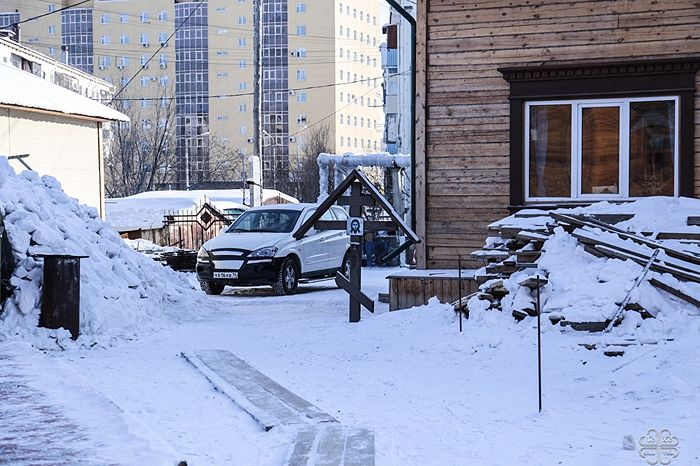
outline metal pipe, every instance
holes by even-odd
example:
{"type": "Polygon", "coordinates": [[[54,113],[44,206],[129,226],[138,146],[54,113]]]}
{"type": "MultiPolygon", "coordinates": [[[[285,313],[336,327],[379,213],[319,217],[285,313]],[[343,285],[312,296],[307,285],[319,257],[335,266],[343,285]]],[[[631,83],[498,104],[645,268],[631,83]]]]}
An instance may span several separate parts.
{"type": "Polygon", "coordinates": [[[411,203],[410,210],[411,220],[410,224],[412,229],[415,230],[415,170],[416,148],[415,134],[416,132],[416,101],[415,97],[416,93],[416,63],[417,59],[416,52],[416,31],[417,27],[415,18],[410,14],[395,0],[386,0],[392,8],[408,22],[411,30],[411,39],[410,43],[411,51],[411,83],[410,87],[411,91],[411,122],[410,126],[411,144],[410,164],[411,194],[411,203]]]}
{"type": "Polygon", "coordinates": [[[395,154],[390,154],[386,152],[363,154],[361,155],[348,152],[342,155],[323,153],[319,154],[317,158],[317,163],[319,167],[319,186],[320,190],[319,197],[319,203],[327,197],[329,192],[328,183],[328,166],[333,165],[336,167],[334,179],[335,187],[350,173],[352,169],[361,166],[365,166],[406,168],[410,167],[411,159],[409,155],[395,154]]]}

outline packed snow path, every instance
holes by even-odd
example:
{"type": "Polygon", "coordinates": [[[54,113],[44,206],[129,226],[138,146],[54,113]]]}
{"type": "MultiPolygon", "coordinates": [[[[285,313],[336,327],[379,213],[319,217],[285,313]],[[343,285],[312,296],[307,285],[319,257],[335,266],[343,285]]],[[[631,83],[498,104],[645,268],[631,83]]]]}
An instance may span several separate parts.
{"type": "Polygon", "coordinates": [[[18,363],[8,355],[0,355],[0,400],[0,425],[0,463],[68,465],[77,463],[86,464],[80,459],[78,443],[85,440],[86,432],[68,419],[54,407],[48,404],[42,393],[28,386],[25,380],[18,373],[18,363]]]}
{"type": "Polygon", "coordinates": [[[25,345],[6,343],[0,346],[0,464],[6,465],[97,466],[135,465],[135,459],[143,464],[175,464],[179,459],[175,452],[158,440],[154,440],[136,424],[129,425],[125,420],[124,413],[111,401],[95,390],[81,377],[65,366],[63,362],[54,360],[25,345]]]}

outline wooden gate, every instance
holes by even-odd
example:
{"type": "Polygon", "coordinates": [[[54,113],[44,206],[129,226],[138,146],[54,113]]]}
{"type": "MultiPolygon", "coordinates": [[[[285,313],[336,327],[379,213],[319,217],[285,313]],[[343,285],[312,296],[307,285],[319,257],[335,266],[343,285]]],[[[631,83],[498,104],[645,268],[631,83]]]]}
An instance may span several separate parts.
{"type": "Polygon", "coordinates": [[[205,242],[219,234],[221,230],[229,226],[241,214],[230,214],[221,212],[207,202],[189,211],[180,211],[167,213],[164,217],[164,222],[167,238],[167,243],[171,246],[188,250],[198,250],[205,242]]]}

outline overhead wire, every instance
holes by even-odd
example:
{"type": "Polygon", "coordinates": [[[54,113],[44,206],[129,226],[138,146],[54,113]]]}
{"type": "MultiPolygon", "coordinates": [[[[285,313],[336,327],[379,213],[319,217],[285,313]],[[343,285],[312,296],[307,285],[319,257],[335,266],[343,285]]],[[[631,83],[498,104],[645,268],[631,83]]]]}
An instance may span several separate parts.
{"type": "Polygon", "coordinates": [[[93,0],[83,0],[75,4],[64,7],[42,14],[29,18],[25,20],[21,20],[17,22],[9,24],[7,27],[11,27],[22,24],[27,22],[36,20],[50,15],[64,11],[70,9],[74,8],[93,0]]]}
{"type": "MultiPolygon", "coordinates": [[[[355,84],[398,76],[406,73],[408,71],[402,71],[385,76],[373,77],[368,77],[362,80],[356,80],[338,83],[338,82],[320,85],[292,88],[275,91],[278,92],[295,92],[325,88],[342,86],[343,85],[355,84]]],[[[151,101],[155,100],[170,99],[176,98],[176,96],[139,97],[127,98],[119,98],[115,97],[112,101],[139,101],[146,100],[151,101]]],[[[226,98],[246,96],[250,96],[254,95],[254,92],[246,92],[242,93],[235,93],[211,95],[206,96],[209,98],[226,98]]],[[[373,87],[370,91],[381,86],[380,84],[373,87]]]]}
{"type": "Polygon", "coordinates": [[[196,7],[191,10],[187,17],[185,17],[181,23],[175,27],[174,31],[170,35],[166,41],[160,45],[160,46],[151,56],[137,71],[122,87],[112,98],[109,103],[113,102],[128,86],[144,69],[144,66],[148,65],[158,53],[164,46],[188,21],[199,9],[201,7],[205,0],[199,0],[196,7]]]}
{"type": "MultiPolygon", "coordinates": [[[[149,21],[147,22],[140,21],[140,17],[137,14],[123,13],[103,9],[93,6],[91,10],[106,14],[112,14],[116,15],[125,14],[129,17],[135,19],[138,23],[140,27],[159,28],[158,23],[149,21]]],[[[289,33],[286,35],[295,37],[298,40],[328,40],[330,39],[350,41],[358,41],[358,39],[340,36],[329,36],[309,34],[297,35],[289,33]]],[[[234,25],[220,25],[208,23],[205,27],[208,29],[225,29],[253,34],[253,28],[238,27],[234,25]]],[[[38,19],[42,17],[87,3],[92,0],[83,0],[77,4],[59,9],[21,21],[18,24],[38,19]]],[[[164,19],[156,19],[155,21],[172,25],[176,24],[176,20],[164,19]]],[[[34,0],[50,4],[54,4],[54,0],[34,0]]],[[[14,3],[0,0],[0,4],[16,5],[14,3]]],[[[103,23],[106,24],[118,24],[127,25],[132,23],[103,23]]],[[[27,7],[22,8],[32,8],[39,11],[39,8],[27,7]]],[[[381,28],[375,22],[374,27],[381,28]]],[[[363,26],[366,23],[362,22],[363,26]]]]}

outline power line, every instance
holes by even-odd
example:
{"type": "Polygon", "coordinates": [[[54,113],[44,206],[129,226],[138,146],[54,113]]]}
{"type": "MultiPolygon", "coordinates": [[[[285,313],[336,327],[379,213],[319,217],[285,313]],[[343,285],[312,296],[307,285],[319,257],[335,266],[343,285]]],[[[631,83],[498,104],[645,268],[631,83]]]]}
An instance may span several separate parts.
{"type": "MultiPolygon", "coordinates": [[[[324,55],[318,55],[317,52],[307,50],[310,56],[302,58],[295,57],[295,62],[287,64],[288,68],[293,66],[302,68],[311,65],[349,64],[353,63],[358,64],[363,64],[371,69],[380,67],[371,65],[353,59],[335,60],[325,61],[335,56],[333,51],[322,51],[324,55]]],[[[96,51],[102,51],[115,52],[110,54],[102,53],[95,53],[95,58],[102,58],[106,57],[112,59],[117,60],[123,57],[136,60],[146,55],[136,50],[127,50],[117,51],[102,47],[92,47],[96,51]]],[[[252,57],[249,55],[240,56],[232,55],[222,55],[208,58],[208,64],[213,65],[239,65],[241,60],[247,60],[252,57]]],[[[52,44],[41,42],[37,42],[32,45],[47,46],[52,46],[52,44]]],[[[225,50],[237,50],[235,49],[222,49],[225,50]]],[[[96,59],[95,66],[99,63],[96,59]]],[[[370,57],[374,59],[379,57],[370,57]]],[[[173,63],[177,60],[173,59],[173,63]]]]}
{"type": "MultiPolygon", "coordinates": [[[[284,92],[312,90],[331,87],[336,87],[344,85],[354,84],[381,79],[389,78],[405,74],[411,70],[407,70],[402,72],[391,74],[386,76],[372,77],[368,77],[364,79],[344,82],[302,87],[276,91],[274,92],[284,92]]],[[[109,102],[118,101],[152,101],[165,99],[170,100],[177,98],[178,96],[143,97],[125,98],[118,98],[116,96],[109,102]]],[[[248,96],[254,95],[253,91],[252,92],[238,93],[211,95],[207,95],[208,98],[226,98],[248,96]]],[[[380,84],[373,87],[369,92],[381,86],[380,84]]],[[[185,95],[182,97],[186,97],[189,95],[185,95]]]]}
{"type": "MultiPolygon", "coordinates": [[[[319,124],[328,119],[334,116],[351,105],[355,103],[358,99],[367,95],[374,91],[381,86],[381,84],[374,87],[358,97],[357,97],[351,102],[313,123],[308,125],[300,130],[295,132],[288,135],[288,137],[292,137],[297,135],[301,133],[301,132],[319,124]]],[[[401,75],[411,71],[409,68],[408,70],[385,77],[391,77],[401,75]]]]}
{"type": "Polygon", "coordinates": [[[110,101],[109,103],[113,102],[115,98],[119,96],[134,79],[145,69],[144,67],[149,64],[152,59],[163,49],[170,39],[172,39],[182,26],[184,26],[188,21],[199,9],[205,0],[200,0],[197,4],[197,6],[191,10],[189,14],[175,29],[170,35],[151,56],[115,95],[110,101]]]}
{"type": "Polygon", "coordinates": [[[7,27],[12,27],[18,25],[31,21],[60,12],[66,10],[77,7],[83,4],[87,3],[92,0],[84,0],[73,5],[68,6],[39,15],[23,20],[11,24],[7,27]]]}
{"type": "MultiPolygon", "coordinates": [[[[349,37],[339,36],[326,36],[309,34],[301,35],[291,34],[288,32],[287,36],[296,38],[296,40],[319,40],[326,41],[330,39],[333,40],[351,41],[355,42],[360,40],[349,37]]],[[[244,28],[231,25],[218,25],[207,23],[206,29],[225,29],[248,33],[253,33],[253,28],[244,28]]],[[[138,15],[126,13],[127,16],[139,20],[140,27],[154,28],[159,28],[159,24],[148,22],[142,22],[138,15]]],[[[67,7],[29,19],[20,22],[30,21],[68,8],[73,8],[91,0],[85,0],[75,5],[67,7]]],[[[117,15],[124,14],[117,12],[98,8],[93,5],[92,10],[97,12],[117,15]]],[[[173,24],[177,21],[164,19],[166,20],[157,20],[164,23],[173,24]]],[[[35,0],[51,4],[54,0],[35,0]]],[[[364,21],[358,21],[358,25],[360,24],[365,25],[364,21]]],[[[382,28],[374,23],[370,26],[382,28]]],[[[382,33],[377,33],[377,36],[381,37],[382,33]]],[[[125,25],[130,23],[119,23],[125,25]]],[[[0,1],[0,3],[8,3],[6,2],[0,1]]],[[[37,7],[33,9],[39,10],[37,7]]],[[[30,7],[22,7],[25,8],[32,8],[30,7]]]]}

